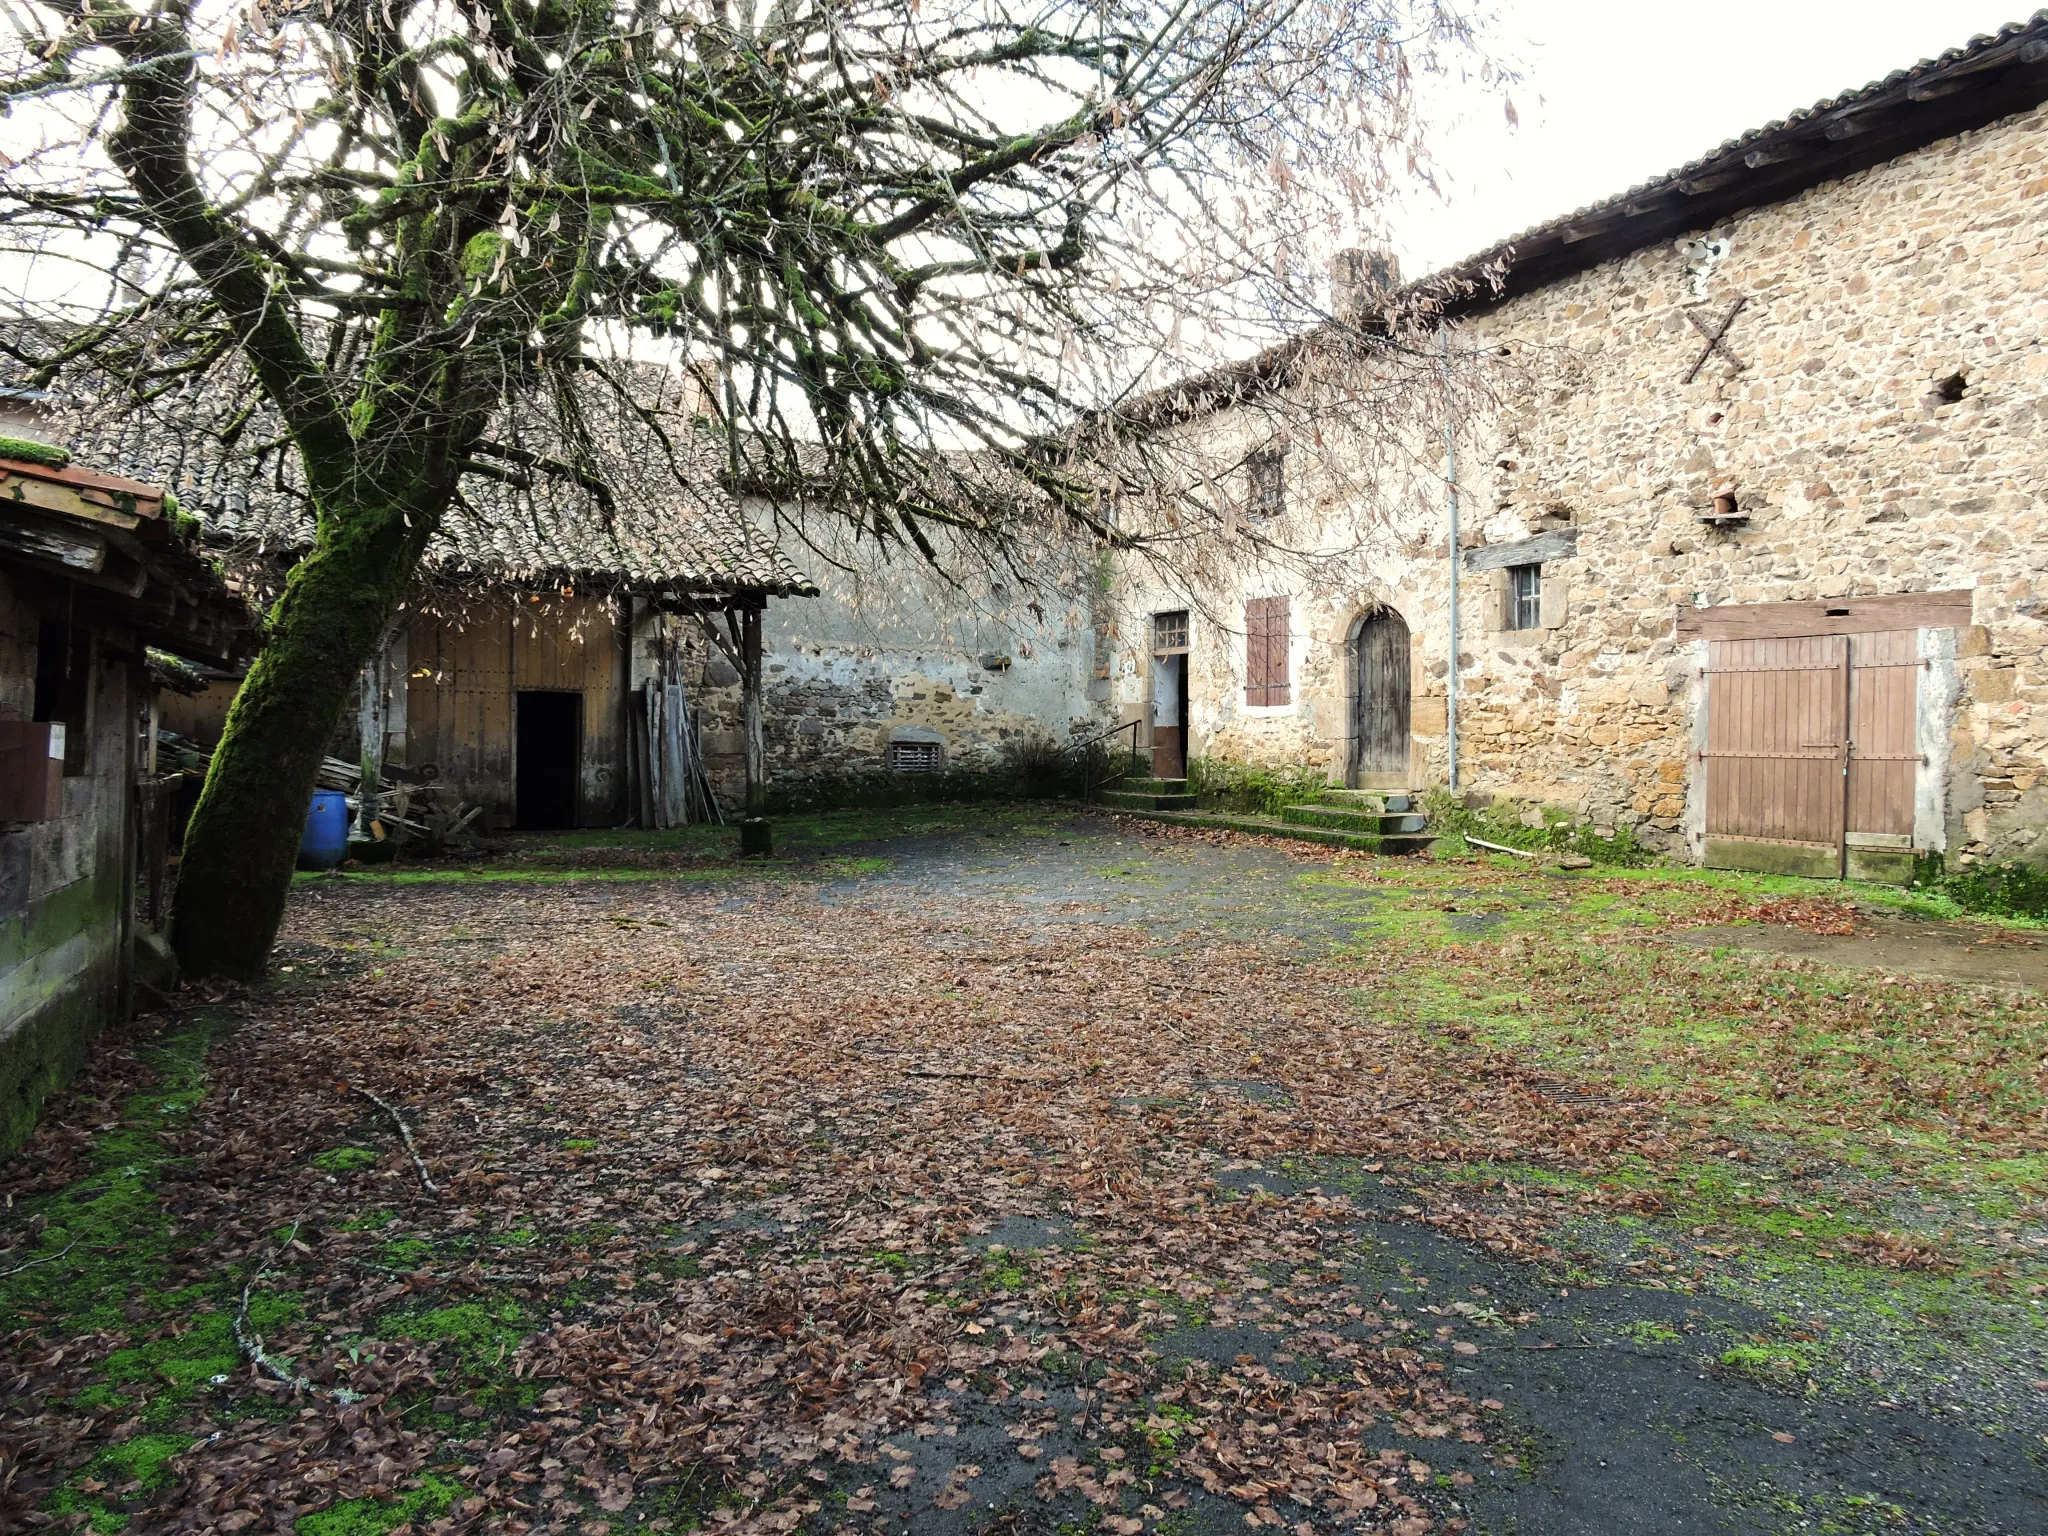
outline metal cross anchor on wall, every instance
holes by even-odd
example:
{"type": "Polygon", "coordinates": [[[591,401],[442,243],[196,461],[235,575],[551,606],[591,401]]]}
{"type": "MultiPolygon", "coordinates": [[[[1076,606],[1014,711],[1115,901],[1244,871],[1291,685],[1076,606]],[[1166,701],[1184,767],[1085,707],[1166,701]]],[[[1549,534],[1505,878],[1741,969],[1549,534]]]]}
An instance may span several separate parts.
{"type": "Polygon", "coordinates": [[[1700,370],[1716,351],[1721,352],[1738,371],[1746,368],[1746,364],[1723,342],[1734,321],[1747,303],[1747,296],[1738,297],[1718,326],[1710,332],[1695,310],[1685,310],[1686,319],[1707,339],[1707,344],[1682,381],[1687,384],[1692,383],[1700,370]]]}

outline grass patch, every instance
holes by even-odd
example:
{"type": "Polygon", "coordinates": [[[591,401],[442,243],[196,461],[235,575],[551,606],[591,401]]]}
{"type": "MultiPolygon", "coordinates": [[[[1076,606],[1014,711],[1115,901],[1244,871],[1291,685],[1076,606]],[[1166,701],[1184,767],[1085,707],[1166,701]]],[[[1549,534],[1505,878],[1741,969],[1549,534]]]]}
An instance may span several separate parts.
{"type": "Polygon", "coordinates": [[[1523,821],[1523,810],[1516,802],[1499,802],[1480,808],[1467,807],[1463,798],[1438,789],[1423,796],[1432,825],[1446,840],[1440,847],[1446,853],[1465,853],[1472,837],[1524,850],[1578,854],[1606,867],[1641,868],[1661,863],[1661,855],[1639,842],[1631,826],[1617,826],[1609,836],[1600,836],[1593,827],[1554,807],[1532,807],[1544,820],[1534,828],[1523,821]]]}
{"type": "Polygon", "coordinates": [[[1226,758],[1197,757],[1188,762],[1188,788],[1202,807],[1242,813],[1272,815],[1289,805],[1313,802],[1332,787],[1326,770],[1305,764],[1271,767],[1257,766],[1226,758]]]}
{"type": "Polygon", "coordinates": [[[2048,872],[2013,863],[1971,865],[1933,881],[1934,890],[1954,903],[1960,911],[2009,919],[2048,920],[2048,872]]]}
{"type": "MultiPolygon", "coordinates": [[[[154,1179],[176,1156],[161,1133],[178,1128],[203,1096],[205,1055],[227,1026],[225,1018],[201,1015],[138,1049],[157,1074],[155,1083],[124,1100],[117,1124],[94,1140],[89,1173],[61,1191],[20,1203],[12,1214],[15,1223],[45,1222],[35,1243],[13,1249],[7,1267],[18,1271],[0,1280],[0,1327],[62,1319],[76,1332],[128,1330],[120,1305],[138,1291],[161,1293],[169,1266],[170,1226],[155,1193],[154,1179]]],[[[194,1293],[180,1291],[172,1304],[189,1305],[194,1293]]]]}
{"type": "Polygon", "coordinates": [[[313,1166],[329,1173],[344,1174],[373,1166],[378,1161],[378,1154],[372,1150],[351,1146],[342,1146],[316,1155],[312,1160],[313,1166]]]}
{"type": "Polygon", "coordinates": [[[296,1536],[381,1536],[402,1524],[424,1525],[445,1515],[463,1491],[461,1484],[429,1474],[421,1475],[418,1488],[388,1500],[361,1498],[338,1503],[325,1510],[300,1516],[293,1526],[296,1536]]]}
{"type": "Polygon", "coordinates": [[[131,1515],[115,1506],[124,1498],[119,1491],[139,1484],[133,1491],[149,1494],[169,1485],[174,1477],[167,1463],[193,1446],[193,1436],[172,1434],[142,1434],[102,1450],[81,1471],[49,1495],[41,1505],[47,1513],[60,1517],[86,1516],[86,1526],[98,1536],[115,1536],[129,1526],[131,1515]]]}

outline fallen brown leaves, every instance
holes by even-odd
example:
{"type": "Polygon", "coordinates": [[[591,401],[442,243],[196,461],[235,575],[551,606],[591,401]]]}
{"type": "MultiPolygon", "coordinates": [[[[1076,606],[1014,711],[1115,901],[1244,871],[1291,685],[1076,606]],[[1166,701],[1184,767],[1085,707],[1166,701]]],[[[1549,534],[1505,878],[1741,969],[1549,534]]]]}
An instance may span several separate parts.
{"type": "MultiPolygon", "coordinates": [[[[248,1023],[215,1054],[207,1098],[177,1135],[191,1167],[161,1192],[184,1246],[171,1279],[253,1271],[287,1222],[301,1229],[270,1281],[301,1303],[265,1340],[323,1392],[345,1386],[361,1403],[293,1394],[243,1368],[219,1398],[197,1396],[177,1424],[197,1439],[132,1531],[278,1529],[341,1498],[398,1496],[428,1469],[462,1488],[434,1529],[568,1530],[596,1511],[672,1509],[731,1532],[868,1527],[909,1507],[954,1511],[1002,1486],[1086,1501],[1132,1532],[1202,1492],[1237,1502],[1250,1525],[1441,1530],[1424,1462],[1378,1439],[1479,1441],[1484,1412],[1324,1271],[1362,1211],[1337,1190],[1245,1197],[1217,1181],[1223,1158],[1535,1159],[1578,1166],[1675,1152],[1669,1129],[1639,1101],[1563,1101],[1515,1057],[1439,1050],[1374,1019],[1358,998],[1400,980],[1354,964],[1294,965],[1255,947],[1162,952],[1142,933],[1037,918],[990,902],[943,914],[826,904],[806,894],[637,888],[323,889],[294,907],[289,939],[325,982],[247,1004],[248,1023]],[[1252,1359],[1168,1377],[1147,1339],[1176,1312],[1284,1335],[1317,1369],[1300,1381],[1252,1359]],[[966,1444],[981,1413],[1009,1422],[1014,1446],[920,1472],[900,1447],[966,1444]],[[990,1261],[986,1233],[1055,1216],[1081,1237],[990,1261]],[[343,1143],[379,1150],[375,1168],[329,1175],[311,1157],[343,1143]],[[1157,1471],[1134,1463],[1169,1409],[1181,1449],[1157,1471]],[[422,1186],[388,1118],[358,1088],[401,1112],[438,1193],[422,1186]],[[814,1490],[847,1484],[843,1518],[823,1509],[814,1490]]],[[[69,1338],[52,1318],[8,1341],[14,1517],[37,1521],[40,1494],[137,1422],[36,1404],[79,1387],[115,1339],[69,1338]]],[[[1417,1217],[1505,1256],[1545,1255],[1544,1217],[1506,1189],[1411,1208],[1417,1217]]]]}
{"type": "Polygon", "coordinates": [[[1821,936],[1852,936],[1868,925],[1861,923],[1855,906],[1848,901],[1823,897],[1791,897],[1760,901],[1734,900],[1690,912],[1683,920],[1687,927],[1748,922],[1794,927],[1821,936]]]}

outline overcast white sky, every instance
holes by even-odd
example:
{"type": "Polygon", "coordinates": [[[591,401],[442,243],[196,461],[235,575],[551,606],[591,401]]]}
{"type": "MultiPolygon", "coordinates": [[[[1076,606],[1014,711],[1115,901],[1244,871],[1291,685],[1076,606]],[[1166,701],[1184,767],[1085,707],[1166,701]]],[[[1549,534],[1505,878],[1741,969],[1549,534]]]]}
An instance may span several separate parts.
{"type": "Polygon", "coordinates": [[[1413,277],[1476,252],[1499,240],[1675,168],[1749,129],[1868,82],[2031,14],[2031,0],[1717,0],[1703,5],[1668,0],[1495,0],[1501,17],[1491,50],[1518,62],[1524,78],[1511,92],[1522,126],[1509,130],[1499,97],[1462,101],[1462,120],[1439,125],[1436,158],[1452,178],[1449,204],[1412,198],[1396,220],[1395,237],[1404,272],[1413,277]]]}

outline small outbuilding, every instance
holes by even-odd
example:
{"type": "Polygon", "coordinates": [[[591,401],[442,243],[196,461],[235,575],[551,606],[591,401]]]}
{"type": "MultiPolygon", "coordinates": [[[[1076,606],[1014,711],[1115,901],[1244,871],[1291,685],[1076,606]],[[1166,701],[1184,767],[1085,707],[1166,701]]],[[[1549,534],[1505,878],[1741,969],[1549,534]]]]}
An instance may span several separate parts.
{"type": "Polygon", "coordinates": [[[194,545],[191,526],[157,486],[74,466],[64,451],[0,437],[0,1155],[26,1138],[43,1099],[76,1071],[91,1036],[129,1011],[134,982],[168,958],[161,938],[168,831],[167,779],[158,775],[154,744],[158,688],[183,674],[176,657],[222,667],[238,664],[253,640],[246,607],[194,545]]]}

